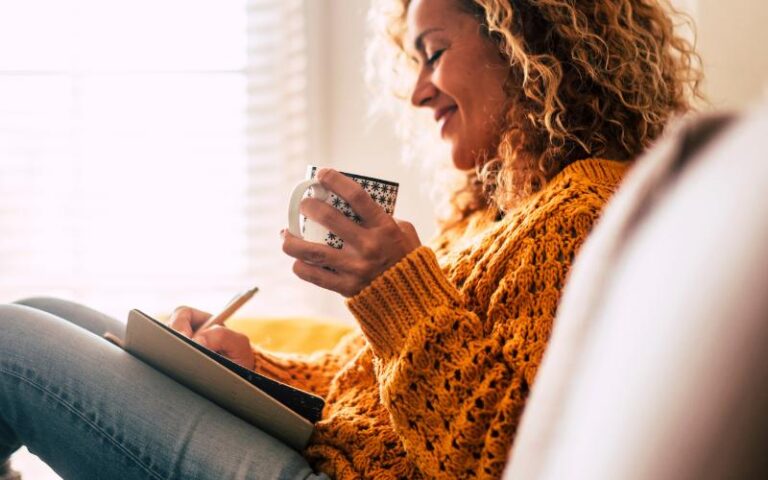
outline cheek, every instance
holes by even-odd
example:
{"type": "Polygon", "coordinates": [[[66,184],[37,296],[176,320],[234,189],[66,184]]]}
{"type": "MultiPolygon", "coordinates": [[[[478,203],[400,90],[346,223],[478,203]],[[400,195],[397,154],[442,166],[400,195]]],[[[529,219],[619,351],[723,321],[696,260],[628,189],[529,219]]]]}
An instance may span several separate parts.
{"type": "Polygon", "coordinates": [[[445,68],[444,70],[436,74],[433,78],[436,87],[454,103],[459,107],[459,116],[462,120],[462,129],[474,130],[474,126],[482,116],[481,111],[485,109],[483,104],[484,96],[482,87],[475,83],[475,79],[470,69],[461,68],[455,69],[445,68]]]}
{"type": "Polygon", "coordinates": [[[433,80],[435,84],[442,92],[450,97],[463,111],[464,115],[474,123],[484,118],[497,117],[504,108],[507,98],[504,88],[504,84],[506,80],[506,74],[502,69],[488,67],[487,63],[479,63],[469,66],[465,64],[452,70],[448,64],[441,72],[436,71],[433,80]]]}
{"type": "Polygon", "coordinates": [[[508,103],[508,95],[504,89],[504,85],[507,77],[506,74],[498,69],[492,69],[487,68],[482,74],[478,74],[475,81],[475,88],[474,105],[476,110],[473,113],[479,116],[484,125],[484,129],[497,130],[503,120],[508,103]]]}
{"type": "Polygon", "coordinates": [[[435,86],[454,103],[458,105],[460,110],[455,132],[457,136],[453,138],[454,147],[464,153],[492,148],[497,138],[500,124],[507,102],[504,86],[507,78],[507,67],[498,63],[498,59],[489,59],[487,55],[480,55],[476,57],[466,56],[460,58],[446,57],[444,62],[435,70],[432,79],[435,86]]]}
{"type": "Polygon", "coordinates": [[[508,77],[508,67],[490,66],[486,65],[484,68],[478,71],[476,78],[477,90],[483,92],[483,96],[487,105],[498,106],[503,105],[507,99],[507,95],[504,88],[508,77]]]}
{"type": "Polygon", "coordinates": [[[444,62],[435,71],[432,78],[434,84],[441,92],[449,97],[453,102],[461,103],[463,95],[464,86],[467,81],[461,69],[455,67],[449,62],[444,62]]]}

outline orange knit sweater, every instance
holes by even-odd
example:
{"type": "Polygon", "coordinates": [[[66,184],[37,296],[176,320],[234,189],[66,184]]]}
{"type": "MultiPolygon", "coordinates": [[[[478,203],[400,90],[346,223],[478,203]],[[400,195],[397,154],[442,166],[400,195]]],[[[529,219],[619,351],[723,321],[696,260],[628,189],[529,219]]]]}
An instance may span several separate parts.
{"type": "Polygon", "coordinates": [[[500,478],[529,391],[548,340],[560,294],[574,256],[627,168],[623,163],[592,159],[573,163],[501,221],[482,220],[483,214],[472,217],[461,226],[438,237],[431,248],[424,246],[416,249],[347,303],[362,331],[346,337],[335,350],[307,357],[281,356],[256,350],[257,370],[326,397],[326,407],[304,454],[315,468],[337,479],[500,478]]]}

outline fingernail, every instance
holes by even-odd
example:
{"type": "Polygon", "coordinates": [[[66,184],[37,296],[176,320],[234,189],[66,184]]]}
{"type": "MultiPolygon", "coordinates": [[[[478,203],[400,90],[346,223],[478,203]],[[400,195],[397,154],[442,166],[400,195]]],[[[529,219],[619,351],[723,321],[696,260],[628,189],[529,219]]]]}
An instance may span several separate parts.
{"type": "Polygon", "coordinates": [[[329,170],[328,168],[321,168],[317,171],[316,175],[316,179],[321,180],[326,176],[329,170]]]}

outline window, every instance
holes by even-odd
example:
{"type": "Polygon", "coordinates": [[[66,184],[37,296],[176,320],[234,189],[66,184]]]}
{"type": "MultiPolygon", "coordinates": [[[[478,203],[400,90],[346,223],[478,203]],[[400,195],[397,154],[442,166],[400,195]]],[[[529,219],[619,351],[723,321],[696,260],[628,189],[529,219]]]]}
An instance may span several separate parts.
{"type": "Polygon", "coordinates": [[[130,307],[158,313],[183,303],[216,310],[236,292],[254,284],[263,287],[257,304],[262,311],[277,312],[310,294],[290,274],[290,259],[280,254],[280,236],[289,184],[302,176],[306,161],[305,50],[302,0],[131,0],[0,0],[0,301],[5,302],[24,296],[46,294],[75,299],[122,318],[130,307]]]}

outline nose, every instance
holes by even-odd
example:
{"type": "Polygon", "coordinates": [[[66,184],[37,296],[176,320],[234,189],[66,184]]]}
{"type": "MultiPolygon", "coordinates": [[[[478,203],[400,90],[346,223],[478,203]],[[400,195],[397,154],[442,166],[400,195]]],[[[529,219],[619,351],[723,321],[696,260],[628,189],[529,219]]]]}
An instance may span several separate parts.
{"type": "Polygon", "coordinates": [[[418,77],[410,99],[413,106],[418,107],[422,107],[426,106],[437,96],[439,91],[432,82],[427,72],[421,71],[418,77]]]}

